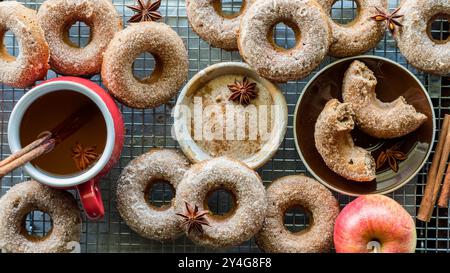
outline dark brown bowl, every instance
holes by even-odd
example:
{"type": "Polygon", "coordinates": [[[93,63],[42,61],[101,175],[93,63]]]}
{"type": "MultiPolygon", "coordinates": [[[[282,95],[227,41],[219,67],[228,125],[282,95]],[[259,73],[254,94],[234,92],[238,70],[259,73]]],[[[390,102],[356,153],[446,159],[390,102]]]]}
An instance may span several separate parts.
{"type": "Polygon", "coordinates": [[[332,189],[341,193],[354,196],[366,194],[385,194],[393,191],[401,187],[413,179],[424,165],[429,157],[435,137],[435,117],[431,100],[425,88],[421,83],[412,73],[402,66],[388,59],[375,56],[358,56],[340,60],[322,69],[305,87],[296,107],[294,118],[294,130],[296,146],[302,160],[310,172],[322,183],[332,189]],[[407,159],[399,163],[399,171],[396,173],[387,166],[378,170],[376,180],[372,182],[356,182],[348,180],[338,175],[328,168],[315,147],[314,134],[316,120],[327,102],[331,99],[335,98],[342,101],[341,88],[344,74],[351,62],[357,59],[364,62],[374,72],[378,79],[377,96],[380,100],[387,102],[402,96],[420,112],[428,116],[428,120],[419,129],[404,137],[390,140],[380,140],[367,135],[356,128],[352,133],[355,144],[372,152],[375,160],[381,152],[395,145],[400,145],[399,149],[407,155],[407,159]]]}

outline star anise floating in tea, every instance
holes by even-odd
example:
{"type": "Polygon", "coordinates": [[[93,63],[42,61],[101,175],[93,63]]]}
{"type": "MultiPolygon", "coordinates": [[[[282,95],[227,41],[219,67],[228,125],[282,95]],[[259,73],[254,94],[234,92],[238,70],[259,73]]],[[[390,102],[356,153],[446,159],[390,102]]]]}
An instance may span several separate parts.
{"type": "Polygon", "coordinates": [[[205,215],[209,214],[209,211],[205,210],[199,211],[199,209],[197,205],[193,207],[185,201],[185,205],[186,209],[184,213],[177,213],[177,215],[183,217],[184,219],[182,224],[183,226],[187,226],[188,233],[195,231],[199,233],[203,233],[203,225],[210,226],[206,218],[205,219],[205,215]]]}
{"type": "Polygon", "coordinates": [[[251,100],[255,99],[258,95],[256,87],[256,83],[252,82],[249,81],[247,77],[244,77],[242,82],[239,82],[236,78],[234,84],[227,85],[229,89],[232,93],[229,99],[231,101],[238,102],[242,105],[249,105],[251,100]]]}
{"type": "Polygon", "coordinates": [[[134,6],[126,6],[129,8],[135,12],[136,12],[136,14],[132,16],[128,22],[134,23],[138,22],[151,21],[156,21],[162,18],[161,14],[158,10],[161,4],[161,0],[157,0],[154,2],[151,0],[138,0],[138,5],[134,6]]]}
{"type": "Polygon", "coordinates": [[[397,144],[392,147],[386,150],[381,152],[377,159],[376,166],[377,170],[384,166],[386,162],[388,163],[390,168],[395,172],[397,173],[399,169],[398,162],[399,161],[403,161],[407,159],[407,156],[402,152],[397,149],[400,147],[400,144],[397,144]]]}
{"type": "Polygon", "coordinates": [[[95,152],[96,148],[97,147],[93,146],[83,147],[81,144],[77,143],[72,149],[72,158],[74,161],[78,169],[81,171],[85,170],[97,160],[99,156],[99,154],[95,152]]]}
{"type": "Polygon", "coordinates": [[[386,21],[386,25],[390,32],[394,35],[396,27],[396,26],[400,27],[404,27],[403,26],[397,19],[404,17],[404,15],[402,15],[396,14],[400,11],[400,7],[390,14],[386,13],[380,9],[376,7],[375,7],[378,13],[377,15],[370,17],[376,21],[386,21]]]}

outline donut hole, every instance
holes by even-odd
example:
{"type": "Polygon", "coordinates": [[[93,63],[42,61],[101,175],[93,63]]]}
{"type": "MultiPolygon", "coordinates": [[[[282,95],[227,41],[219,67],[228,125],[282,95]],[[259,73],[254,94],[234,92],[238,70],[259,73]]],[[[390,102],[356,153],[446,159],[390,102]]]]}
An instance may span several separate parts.
{"type": "Polygon", "coordinates": [[[294,233],[299,233],[303,232],[309,228],[312,223],[312,215],[309,210],[300,205],[294,205],[285,210],[284,215],[284,220],[283,218],[285,228],[290,232],[296,234],[294,233]]]}
{"type": "Polygon", "coordinates": [[[140,54],[135,60],[132,65],[133,69],[133,76],[139,81],[143,83],[149,83],[153,82],[158,79],[162,72],[162,63],[159,57],[148,52],[140,54]]]}
{"type": "Polygon", "coordinates": [[[53,228],[53,224],[52,219],[50,215],[40,210],[32,210],[24,216],[22,223],[22,232],[24,236],[30,240],[36,241],[43,240],[48,237],[51,233],[53,228]]]}
{"type": "Polygon", "coordinates": [[[238,17],[242,12],[245,7],[246,3],[245,1],[231,0],[215,0],[213,4],[213,6],[217,14],[218,14],[222,17],[226,18],[231,19],[238,17]]]}
{"type": "Polygon", "coordinates": [[[428,24],[428,26],[427,33],[431,40],[438,44],[444,44],[450,41],[450,15],[448,14],[437,14],[431,18],[428,24]]]}
{"type": "Polygon", "coordinates": [[[66,25],[64,33],[65,39],[64,39],[67,44],[73,47],[78,48],[84,48],[90,43],[91,39],[91,26],[85,22],[81,21],[74,21],[76,22],[71,22],[66,25]]]}
{"type": "Polygon", "coordinates": [[[230,216],[235,212],[236,206],[236,198],[234,194],[230,190],[224,189],[216,189],[211,191],[207,195],[206,202],[204,205],[205,209],[209,210],[211,212],[211,216],[220,219],[226,218],[230,216]]]}
{"type": "Polygon", "coordinates": [[[355,21],[355,20],[358,16],[359,12],[359,6],[357,1],[349,0],[338,0],[336,1],[335,1],[331,8],[330,14],[333,21],[341,25],[351,25],[351,23],[355,21]]]}
{"type": "Polygon", "coordinates": [[[1,51],[1,57],[4,61],[9,62],[14,62],[19,55],[20,54],[19,45],[15,35],[12,31],[8,30],[2,32],[3,37],[2,38],[3,41],[1,51]]]}
{"type": "Polygon", "coordinates": [[[299,36],[301,35],[299,27],[295,23],[288,21],[282,21],[278,22],[271,27],[268,35],[268,39],[277,51],[287,51],[291,50],[300,46],[299,42],[301,37],[299,36]]]}
{"type": "Polygon", "coordinates": [[[175,190],[171,183],[167,181],[158,179],[159,180],[154,180],[149,182],[145,191],[145,199],[150,207],[154,209],[161,210],[166,210],[170,208],[175,194],[175,190]]]}

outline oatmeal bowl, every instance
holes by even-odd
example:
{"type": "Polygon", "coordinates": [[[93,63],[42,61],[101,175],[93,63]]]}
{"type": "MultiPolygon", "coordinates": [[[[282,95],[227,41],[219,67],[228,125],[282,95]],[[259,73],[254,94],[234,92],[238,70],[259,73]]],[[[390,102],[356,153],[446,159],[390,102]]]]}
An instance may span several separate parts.
{"type": "Polygon", "coordinates": [[[185,155],[193,162],[198,162],[222,156],[241,161],[253,169],[259,168],[272,158],[283,141],[286,131],[288,119],[288,111],[284,95],[276,85],[267,80],[262,78],[245,63],[235,62],[226,62],[213,65],[201,71],[192,78],[183,89],[178,99],[174,112],[174,135],[185,155]]]}

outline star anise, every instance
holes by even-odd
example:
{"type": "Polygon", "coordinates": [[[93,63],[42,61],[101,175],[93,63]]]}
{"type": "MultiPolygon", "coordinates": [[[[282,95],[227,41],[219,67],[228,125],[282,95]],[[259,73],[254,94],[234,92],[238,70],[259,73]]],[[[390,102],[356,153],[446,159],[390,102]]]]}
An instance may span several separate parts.
{"type": "Polygon", "coordinates": [[[134,6],[126,6],[136,12],[136,14],[132,16],[128,22],[137,23],[135,22],[152,21],[156,21],[162,18],[161,14],[158,10],[161,4],[161,0],[156,0],[156,1],[152,3],[152,0],[138,0],[138,5],[134,6]]]}
{"type": "Polygon", "coordinates": [[[249,105],[251,100],[256,98],[258,96],[256,88],[256,83],[253,83],[249,81],[247,77],[244,77],[242,82],[239,82],[236,78],[234,84],[227,85],[229,89],[232,93],[228,100],[233,101],[238,102],[243,105],[249,105]]]}
{"type": "Polygon", "coordinates": [[[386,21],[386,27],[390,30],[391,34],[393,34],[394,36],[396,26],[403,27],[403,26],[397,19],[404,17],[404,15],[401,15],[397,14],[401,8],[402,7],[397,8],[395,11],[390,14],[386,13],[380,9],[376,7],[374,8],[377,10],[378,14],[372,17],[371,18],[377,21],[386,21]]]}
{"type": "Polygon", "coordinates": [[[377,169],[378,170],[385,165],[386,161],[388,163],[390,168],[395,172],[397,173],[399,169],[398,162],[399,161],[403,161],[407,159],[407,156],[402,152],[397,149],[400,147],[400,144],[397,144],[392,147],[386,150],[381,152],[377,159],[376,165],[377,169]]]}
{"type": "Polygon", "coordinates": [[[99,155],[99,154],[95,152],[96,148],[95,146],[89,146],[84,148],[81,144],[77,143],[72,149],[72,154],[73,152],[72,158],[74,161],[77,167],[80,171],[82,171],[88,168],[94,162],[98,159],[99,155]]]}
{"type": "Polygon", "coordinates": [[[191,205],[186,202],[185,201],[185,205],[186,209],[184,213],[177,213],[177,215],[183,217],[184,219],[182,224],[183,226],[187,226],[188,233],[190,233],[195,230],[195,231],[199,233],[203,233],[203,225],[210,226],[206,218],[205,219],[205,215],[209,214],[209,211],[203,210],[201,212],[196,204],[194,208],[191,205]]]}

